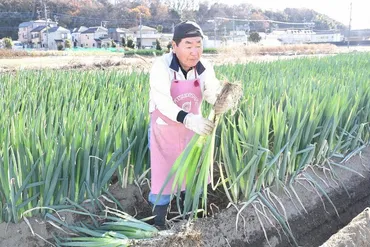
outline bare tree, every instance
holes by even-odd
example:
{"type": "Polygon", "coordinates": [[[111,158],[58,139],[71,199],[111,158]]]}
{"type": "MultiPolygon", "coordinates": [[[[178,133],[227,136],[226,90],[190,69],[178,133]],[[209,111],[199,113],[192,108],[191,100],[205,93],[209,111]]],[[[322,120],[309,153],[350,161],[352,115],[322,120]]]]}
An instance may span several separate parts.
{"type": "Polygon", "coordinates": [[[188,11],[197,11],[199,8],[199,0],[162,0],[162,2],[170,8],[177,12],[181,17],[182,15],[185,10],[188,11]]]}

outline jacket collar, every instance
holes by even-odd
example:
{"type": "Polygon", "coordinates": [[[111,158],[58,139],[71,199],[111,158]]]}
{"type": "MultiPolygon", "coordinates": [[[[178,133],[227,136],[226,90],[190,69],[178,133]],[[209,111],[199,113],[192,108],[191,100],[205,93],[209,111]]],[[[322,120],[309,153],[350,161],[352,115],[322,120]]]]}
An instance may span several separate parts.
{"type": "MultiPolygon", "coordinates": [[[[173,70],[178,72],[180,68],[179,60],[178,59],[175,53],[171,53],[173,54],[172,60],[169,67],[173,70]]],[[[205,70],[205,68],[203,64],[199,61],[196,65],[195,67],[198,75],[201,75],[205,70]]]]}

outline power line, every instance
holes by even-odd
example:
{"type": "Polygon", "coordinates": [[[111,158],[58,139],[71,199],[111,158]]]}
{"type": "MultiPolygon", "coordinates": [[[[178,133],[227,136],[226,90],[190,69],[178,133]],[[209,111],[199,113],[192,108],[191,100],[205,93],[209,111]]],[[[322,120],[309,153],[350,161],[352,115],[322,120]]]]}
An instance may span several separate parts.
{"type": "Polygon", "coordinates": [[[215,19],[226,20],[240,21],[249,22],[267,22],[279,24],[283,24],[298,25],[313,25],[316,23],[310,22],[287,22],[271,20],[270,19],[262,20],[244,19],[238,19],[222,17],[215,17],[215,19]]]}

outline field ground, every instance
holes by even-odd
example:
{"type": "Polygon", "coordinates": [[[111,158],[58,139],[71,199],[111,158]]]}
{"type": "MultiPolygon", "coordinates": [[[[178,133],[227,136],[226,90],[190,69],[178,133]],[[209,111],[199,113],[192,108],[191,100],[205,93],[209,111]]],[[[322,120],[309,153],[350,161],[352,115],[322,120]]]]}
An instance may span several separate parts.
{"type": "Polygon", "coordinates": [[[370,208],[366,208],[364,211],[357,216],[345,227],[331,237],[322,247],[334,247],[343,246],[350,247],[357,247],[368,246],[370,242],[370,208]]]}
{"type": "MultiPolygon", "coordinates": [[[[47,68],[54,69],[95,69],[113,67],[119,69],[131,71],[132,69],[147,70],[149,69],[154,58],[152,57],[140,57],[136,56],[130,57],[126,57],[121,54],[108,52],[87,54],[89,53],[54,53],[50,56],[32,56],[8,58],[0,56],[0,72],[14,71],[24,69],[43,69],[47,68]]],[[[332,55],[340,53],[370,51],[370,46],[356,47],[358,46],[348,48],[346,47],[324,46],[320,49],[307,48],[307,46],[293,47],[289,50],[274,50],[265,48],[264,50],[247,48],[231,49],[227,49],[221,50],[219,54],[204,54],[204,56],[214,64],[217,65],[228,63],[266,62],[287,59],[291,59],[310,56],[321,56],[332,55]],[[262,53],[266,55],[258,55],[262,53]]]]}

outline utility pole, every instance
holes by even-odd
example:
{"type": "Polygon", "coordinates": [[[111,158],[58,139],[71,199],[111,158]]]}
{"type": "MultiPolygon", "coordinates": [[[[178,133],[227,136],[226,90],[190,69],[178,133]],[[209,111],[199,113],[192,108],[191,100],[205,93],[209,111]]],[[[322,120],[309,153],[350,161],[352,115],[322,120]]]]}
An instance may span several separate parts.
{"type": "Polygon", "coordinates": [[[217,43],[217,23],[215,18],[214,21],[214,45],[216,49],[217,43]]]}
{"type": "Polygon", "coordinates": [[[47,51],[49,47],[48,46],[49,42],[48,44],[49,36],[48,38],[49,34],[48,30],[49,28],[47,13],[47,7],[45,2],[44,4],[45,17],[46,21],[46,49],[47,51]]]}
{"type": "Polygon", "coordinates": [[[350,14],[349,27],[347,41],[347,47],[349,50],[349,47],[350,41],[349,41],[351,33],[352,16],[352,1],[350,4],[350,14]]]}
{"type": "Polygon", "coordinates": [[[235,30],[236,32],[235,27],[235,20],[236,16],[232,16],[233,18],[233,33],[232,38],[234,43],[235,30]]]}
{"type": "Polygon", "coordinates": [[[143,48],[142,47],[142,16],[141,11],[139,15],[140,17],[140,24],[139,28],[140,32],[140,42],[139,49],[143,48]]]}

